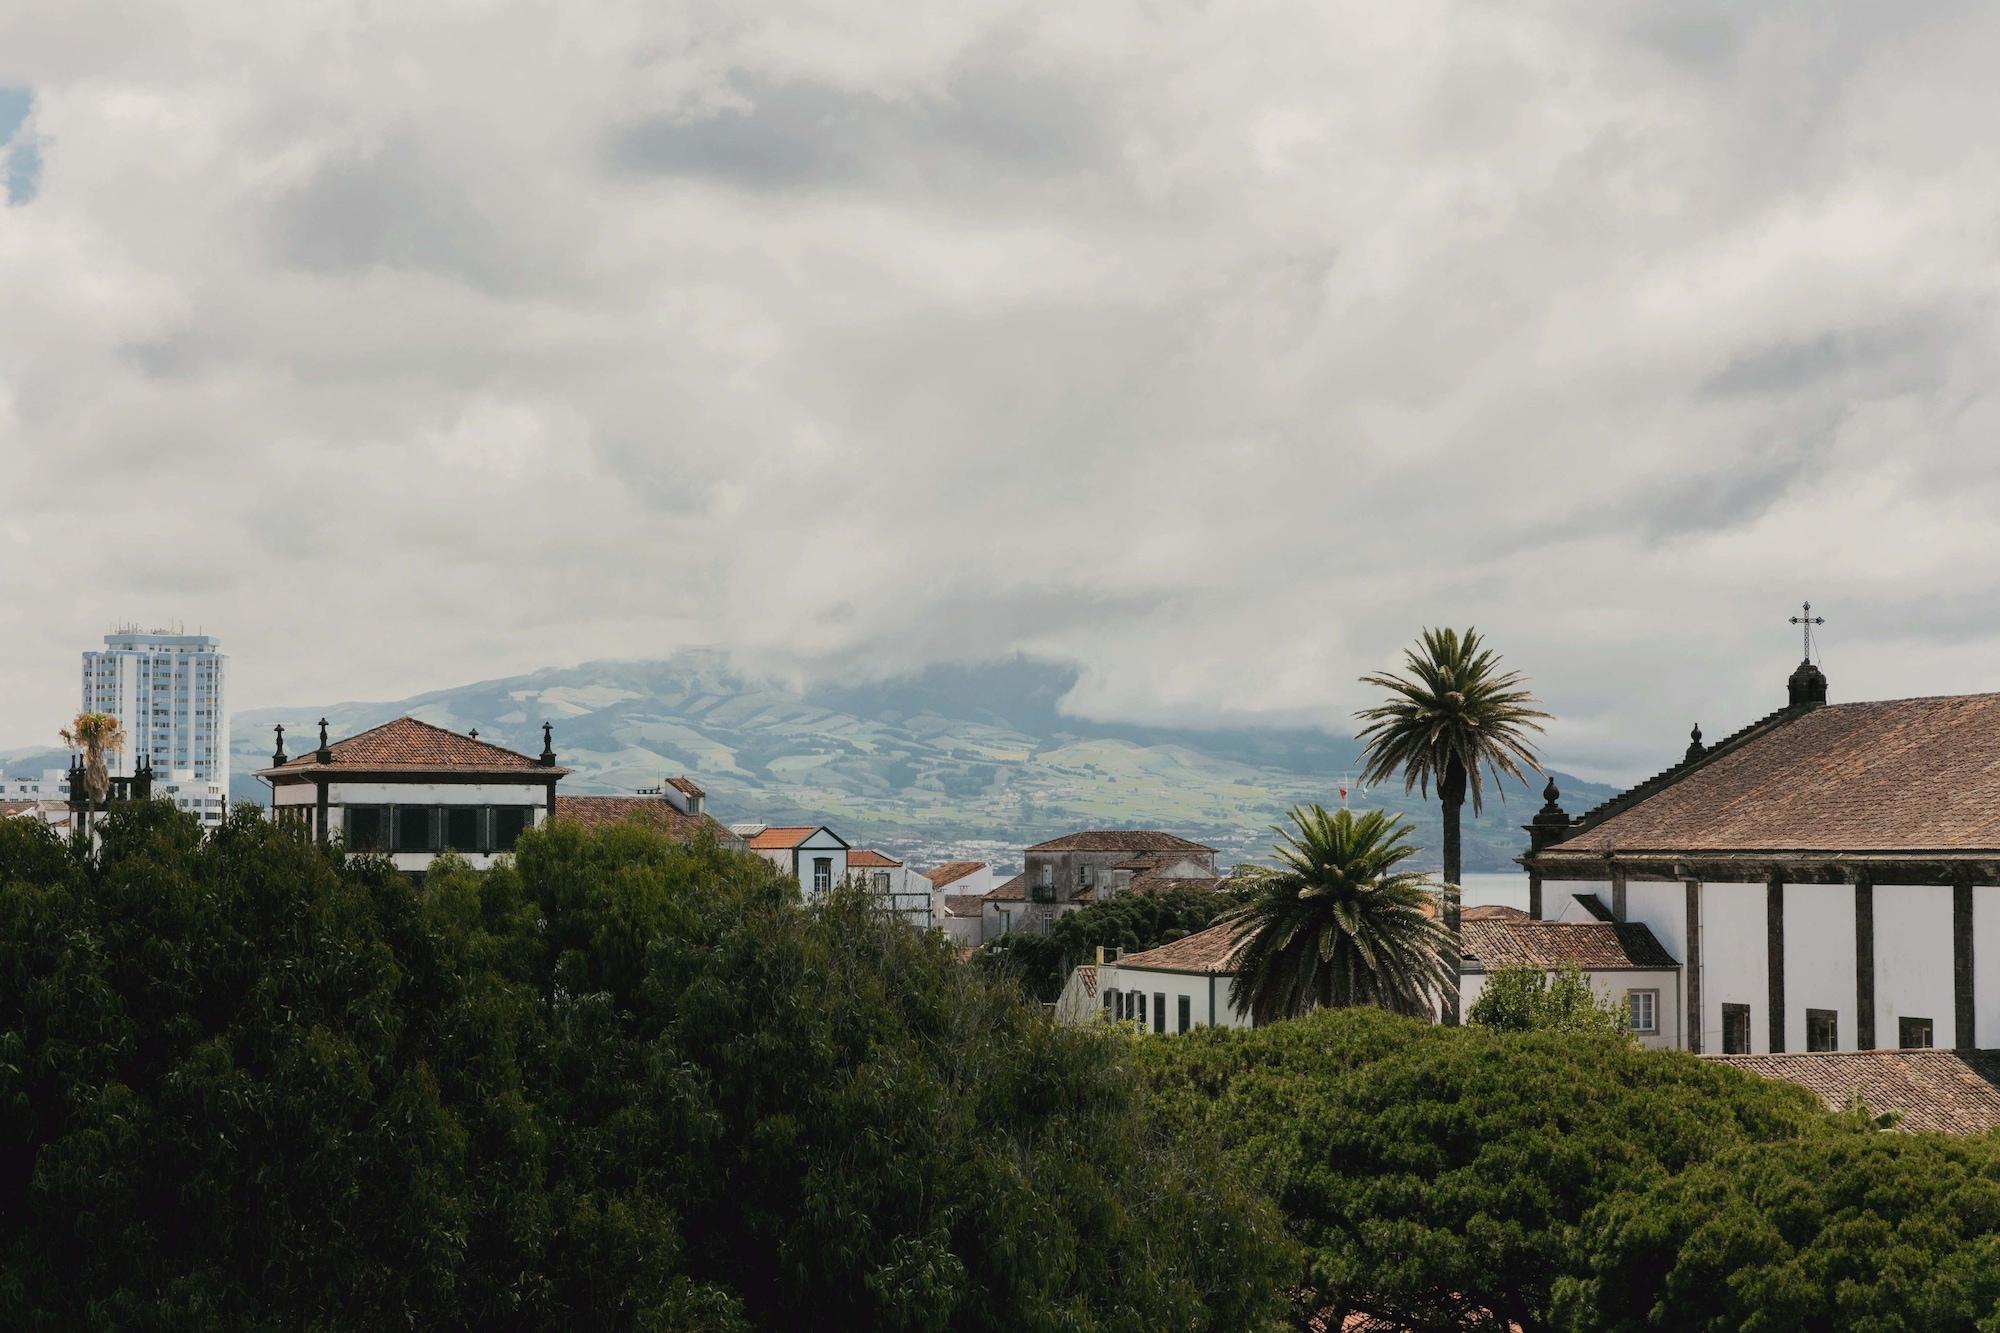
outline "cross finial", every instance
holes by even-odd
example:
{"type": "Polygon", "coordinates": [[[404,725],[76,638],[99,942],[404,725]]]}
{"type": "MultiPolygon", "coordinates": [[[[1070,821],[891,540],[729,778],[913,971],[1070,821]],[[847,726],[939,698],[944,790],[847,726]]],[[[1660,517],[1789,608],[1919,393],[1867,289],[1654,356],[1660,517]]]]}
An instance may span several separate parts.
{"type": "Polygon", "coordinates": [[[1819,617],[1813,616],[1811,602],[1807,601],[1802,604],[1802,613],[1789,619],[1790,624],[1802,627],[1803,649],[1803,660],[1810,661],[1812,655],[1813,633],[1814,627],[1825,623],[1823,616],[1819,617]]]}

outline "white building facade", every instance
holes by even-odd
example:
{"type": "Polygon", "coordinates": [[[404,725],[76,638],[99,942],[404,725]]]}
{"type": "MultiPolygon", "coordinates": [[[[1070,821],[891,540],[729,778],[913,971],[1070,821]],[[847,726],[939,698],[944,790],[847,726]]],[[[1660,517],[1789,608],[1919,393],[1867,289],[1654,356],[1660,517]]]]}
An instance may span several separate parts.
{"type": "Polygon", "coordinates": [[[226,691],[227,661],[215,636],[122,628],[105,635],[103,650],[87,650],[82,654],[81,709],[117,716],[127,735],[126,748],[106,761],[114,776],[129,776],[142,755],[163,778],[155,794],[165,795],[163,785],[174,785],[176,802],[212,826],[225,816],[229,766],[226,691]]]}
{"type": "MultiPolygon", "coordinates": [[[[151,787],[151,798],[169,800],[179,809],[197,818],[206,826],[212,827],[220,823],[227,813],[227,788],[224,782],[198,780],[190,770],[176,770],[162,778],[156,775],[151,787]]],[[[69,800],[68,772],[60,769],[48,769],[37,779],[0,779],[0,800],[23,800],[63,804],[69,800]]]]}
{"type": "Polygon", "coordinates": [[[1710,747],[1697,736],[1680,764],[1576,820],[1561,811],[1553,783],[1529,833],[1530,911],[1561,919],[1589,916],[1644,925],[1682,965],[1681,1020],[1687,1050],[1730,1055],[1993,1046],[2000,1037],[2000,694],[1827,704],[1825,677],[1804,661],[1792,678],[1789,706],[1710,747]]]}
{"type": "Polygon", "coordinates": [[[512,851],[521,834],[554,816],[557,784],[571,770],[556,766],[548,724],[544,724],[544,750],[537,759],[405,716],[338,742],[329,742],[322,721],[318,747],[294,758],[284,754],[282,727],[272,766],[257,773],[272,787],[272,818],[327,846],[386,856],[400,871],[422,875],[442,853],[451,852],[477,868],[487,868],[512,851]]]}

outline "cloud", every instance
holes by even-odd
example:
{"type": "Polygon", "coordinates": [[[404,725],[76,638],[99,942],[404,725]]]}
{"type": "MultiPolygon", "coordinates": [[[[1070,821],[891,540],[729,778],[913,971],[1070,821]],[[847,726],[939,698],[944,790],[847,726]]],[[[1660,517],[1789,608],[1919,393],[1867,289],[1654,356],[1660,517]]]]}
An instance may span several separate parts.
{"type": "Polygon", "coordinates": [[[2000,185],[1963,141],[1995,113],[2000,18],[1981,6],[1518,5],[1030,6],[987,0],[941,8],[603,4],[585,25],[524,4],[332,6],[279,14],[192,0],[132,8],[89,40],[49,12],[0,17],[0,88],[0,140],[40,153],[27,203],[0,212],[0,604],[14,677],[0,708],[0,744],[39,742],[71,703],[75,655],[116,619],[187,621],[225,636],[238,704],[396,695],[545,665],[722,643],[756,667],[848,676],[1029,652],[1079,663],[1073,706],[1115,719],[1348,724],[1361,672],[1389,664],[1421,625],[1478,623],[1556,712],[1552,759],[1589,776],[1640,776],[1678,753],[1694,720],[1718,735],[1777,701],[1797,648],[1784,619],[1803,596],[1822,608],[1837,698],[1991,687],[2000,583],[1986,554],[2000,487],[1995,391],[2000,185]]]}

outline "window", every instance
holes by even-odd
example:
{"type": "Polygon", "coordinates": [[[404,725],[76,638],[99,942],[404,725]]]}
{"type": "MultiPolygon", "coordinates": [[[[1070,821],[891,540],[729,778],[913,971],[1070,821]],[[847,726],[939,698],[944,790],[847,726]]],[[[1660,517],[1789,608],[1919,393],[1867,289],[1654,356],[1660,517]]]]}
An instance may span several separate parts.
{"type": "Polygon", "coordinates": [[[481,827],[483,810],[479,807],[465,806],[443,807],[443,821],[444,847],[448,850],[463,852],[477,852],[483,850],[481,827]]]}
{"type": "Polygon", "coordinates": [[[1750,1005],[1724,1003],[1722,1007],[1722,1028],[1723,1054],[1750,1054],[1750,1038],[1751,1024],[1750,1005]]]}
{"type": "Polygon", "coordinates": [[[1166,998],[1164,993],[1155,993],[1153,998],[1154,1002],[1154,1015],[1153,1030],[1157,1033],[1164,1033],[1166,1017],[1166,998]]]}
{"type": "Polygon", "coordinates": [[[1831,1051],[1838,1049],[1837,1011],[1808,1008],[1806,1012],[1806,1032],[1807,1048],[1808,1052],[1831,1051]]]}
{"type": "Polygon", "coordinates": [[[435,850],[433,827],[434,807],[426,806],[393,806],[395,827],[393,849],[397,852],[427,852],[435,850]]]}
{"type": "Polygon", "coordinates": [[[504,852],[514,848],[521,834],[532,823],[532,807],[522,806],[501,806],[492,809],[492,850],[504,852]]]}
{"type": "Polygon", "coordinates": [[[888,871],[875,871],[871,877],[871,883],[876,892],[887,893],[890,888],[890,877],[888,871]]]}
{"type": "Polygon", "coordinates": [[[1116,992],[1106,991],[1103,995],[1103,1007],[1107,1015],[1116,1018],[1115,1010],[1116,992]]]}
{"type": "Polygon", "coordinates": [[[1927,1049],[1933,1047],[1933,1023],[1931,1019],[1918,1017],[1903,1017],[1898,1019],[1899,1033],[1899,1046],[1904,1049],[1927,1049]]]}
{"type": "Polygon", "coordinates": [[[380,806],[347,806],[344,810],[344,845],[349,852],[373,852],[385,850],[387,846],[387,808],[380,806]]]}
{"type": "Polygon", "coordinates": [[[818,857],[813,859],[812,878],[812,890],[817,893],[823,893],[831,889],[832,881],[832,859],[828,857],[818,857]]]}
{"type": "Polygon", "coordinates": [[[1054,876],[1054,866],[1048,862],[1043,862],[1038,869],[1038,875],[1034,883],[1031,896],[1033,901],[1046,903],[1055,901],[1054,876]]]}
{"type": "Polygon", "coordinates": [[[1132,1015],[1143,1029],[1146,1022],[1146,1000],[1143,992],[1131,992],[1133,1004],[1132,1015]]]}
{"type": "Polygon", "coordinates": [[[1184,995],[1178,998],[1178,1019],[1177,1032],[1186,1033],[1191,1027],[1191,998],[1184,995]]]}
{"type": "Polygon", "coordinates": [[[1627,992],[1627,1002],[1628,1016],[1632,1031],[1636,1034],[1651,1035],[1658,1033],[1658,990],[1652,989],[1642,990],[1634,989],[1627,992]]]}

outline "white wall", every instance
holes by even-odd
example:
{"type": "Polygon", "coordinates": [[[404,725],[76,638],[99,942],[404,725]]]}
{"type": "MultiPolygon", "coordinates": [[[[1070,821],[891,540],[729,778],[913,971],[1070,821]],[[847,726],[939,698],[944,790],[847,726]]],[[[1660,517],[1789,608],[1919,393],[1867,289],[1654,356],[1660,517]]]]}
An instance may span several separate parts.
{"type": "MultiPolygon", "coordinates": [[[[1982,1048],[2000,1047],[2000,887],[1978,885],[1973,889],[1975,986],[1974,999],[1974,1043],[1982,1048]]],[[[1889,1032],[1890,1044],[1895,1040],[1893,1027],[1889,1032]]]]}
{"type": "Polygon", "coordinates": [[[1156,994],[1164,994],[1166,1007],[1165,1032],[1177,1032],[1178,999],[1183,995],[1190,999],[1190,1027],[1210,1026],[1211,982],[1213,987],[1214,1027],[1250,1027],[1249,1015],[1232,1008],[1228,994],[1234,977],[1226,974],[1213,976],[1161,971],[1111,964],[1099,970],[1099,1006],[1107,990],[1144,992],[1147,1006],[1146,1031],[1154,1031],[1153,1011],[1156,994]]]}
{"type": "MultiPolygon", "coordinates": [[[[1898,1020],[1905,1015],[1932,1019],[1934,1045],[1945,1049],[1955,1044],[1952,927],[1952,889],[1948,886],[1905,886],[1877,885],[1874,890],[1876,1001],[1876,1045],[1893,1048],[1898,1042],[1898,1020]]],[[[1977,895],[1975,895],[1975,951],[1977,943],[1977,895]]]]}
{"type": "Polygon", "coordinates": [[[1722,1004],[1728,1003],[1748,1004],[1750,1011],[1750,1053],[1768,1053],[1770,1015],[1767,958],[1767,900],[1765,883],[1703,883],[1701,890],[1701,972],[1702,1009],[1701,1050],[1708,1055],[1722,1052],[1722,1004]]]}
{"type": "MultiPolygon", "coordinates": [[[[1807,1008],[1830,1009],[1838,1014],[1838,1050],[1858,1049],[1858,1012],[1856,1006],[1856,958],[1852,886],[1842,884],[1787,884],[1784,889],[1784,970],[1786,1009],[1785,1039],[1787,1052],[1807,1051],[1807,1008]]],[[[1895,1046],[1893,1025],[1885,1042],[1878,1020],[1876,1045],[1895,1046]]]]}
{"type": "MultiPolygon", "coordinates": [[[[1640,1045],[1652,1049],[1680,1049],[1685,1006],[1680,973],[1673,970],[1622,969],[1583,972],[1584,978],[1600,1001],[1613,1003],[1623,1008],[1628,990],[1654,990],[1658,992],[1658,1031],[1652,1034],[1634,1034],[1640,1045]]],[[[1468,1014],[1484,988],[1488,973],[1464,973],[1459,977],[1461,1014],[1468,1014]]]]}

